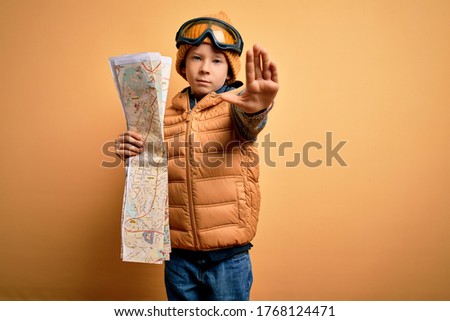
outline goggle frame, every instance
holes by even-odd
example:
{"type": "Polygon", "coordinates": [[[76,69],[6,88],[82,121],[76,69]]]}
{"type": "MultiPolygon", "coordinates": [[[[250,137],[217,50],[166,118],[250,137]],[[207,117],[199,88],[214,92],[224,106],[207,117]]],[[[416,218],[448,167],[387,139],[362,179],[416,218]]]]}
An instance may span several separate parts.
{"type": "Polygon", "coordinates": [[[185,22],[180,28],[177,33],[175,38],[176,42],[176,47],[179,48],[183,44],[198,46],[203,42],[208,36],[216,47],[222,50],[231,50],[238,53],[240,57],[243,50],[244,43],[240,34],[234,27],[222,20],[214,18],[208,17],[198,17],[185,22]],[[200,24],[202,21],[211,22],[230,34],[236,40],[236,44],[227,44],[219,42],[215,36],[213,31],[209,26],[198,38],[187,38],[182,35],[186,30],[187,27],[191,28],[197,24],[200,24]]]}

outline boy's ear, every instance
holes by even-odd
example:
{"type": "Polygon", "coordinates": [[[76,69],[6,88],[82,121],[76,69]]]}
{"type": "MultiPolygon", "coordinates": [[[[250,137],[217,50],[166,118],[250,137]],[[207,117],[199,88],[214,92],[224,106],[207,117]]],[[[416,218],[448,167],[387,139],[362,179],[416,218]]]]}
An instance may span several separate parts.
{"type": "Polygon", "coordinates": [[[186,75],[186,68],[184,63],[181,67],[181,73],[185,75],[186,75]]]}

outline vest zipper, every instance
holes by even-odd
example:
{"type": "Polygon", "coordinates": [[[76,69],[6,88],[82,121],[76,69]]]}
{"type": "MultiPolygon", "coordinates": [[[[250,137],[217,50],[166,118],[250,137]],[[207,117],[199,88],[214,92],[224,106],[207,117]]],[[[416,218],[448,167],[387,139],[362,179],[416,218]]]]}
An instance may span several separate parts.
{"type": "MultiPolygon", "coordinates": [[[[192,180],[192,173],[190,165],[191,163],[191,157],[195,157],[194,156],[191,149],[191,144],[190,135],[192,123],[193,114],[190,108],[190,104],[188,104],[189,111],[186,120],[187,124],[186,137],[187,146],[186,151],[186,174],[188,193],[188,210],[191,222],[191,226],[193,235],[194,245],[195,249],[199,249],[198,245],[199,241],[198,238],[196,222],[194,212],[194,205],[192,191],[193,191],[192,180]]],[[[188,103],[189,101],[189,95],[188,97],[188,103]]],[[[192,161],[193,164],[193,158],[192,161]]]]}

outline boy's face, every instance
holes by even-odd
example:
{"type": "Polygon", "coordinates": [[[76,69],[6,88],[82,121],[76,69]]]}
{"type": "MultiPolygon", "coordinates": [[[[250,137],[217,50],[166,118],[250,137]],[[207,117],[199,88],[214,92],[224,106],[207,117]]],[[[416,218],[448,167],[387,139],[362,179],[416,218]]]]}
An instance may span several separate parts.
{"type": "Polygon", "coordinates": [[[186,76],[187,81],[191,87],[192,92],[197,99],[201,99],[210,92],[220,89],[224,84],[228,77],[228,63],[225,54],[220,50],[215,49],[213,46],[207,43],[202,43],[197,47],[193,47],[188,50],[185,61],[185,67],[181,69],[186,76]]]}

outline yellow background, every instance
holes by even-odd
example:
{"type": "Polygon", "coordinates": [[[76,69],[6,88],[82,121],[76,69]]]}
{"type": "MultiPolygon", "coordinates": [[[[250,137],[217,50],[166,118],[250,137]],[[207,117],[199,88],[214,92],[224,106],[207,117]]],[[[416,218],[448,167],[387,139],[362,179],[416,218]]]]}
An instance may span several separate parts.
{"type": "MultiPolygon", "coordinates": [[[[273,168],[262,162],[262,209],[258,233],[251,252],[254,270],[253,300],[450,300],[450,153],[449,149],[450,91],[450,5],[448,1],[337,1],[136,1],[48,1],[2,0],[0,6],[1,121],[0,260],[0,300],[165,300],[162,266],[120,262],[120,221],[124,176],[123,166],[107,169],[100,164],[114,159],[102,153],[102,146],[124,130],[125,122],[108,64],[108,56],[155,50],[174,58],[176,53],[174,38],[180,24],[193,17],[225,10],[243,36],[248,50],[255,41],[268,48],[279,68],[281,89],[267,126],[259,138],[269,134],[278,147],[282,142],[293,142],[282,156],[274,147],[269,158],[277,164],[273,168]],[[306,143],[314,141],[325,146],[325,132],[333,132],[333,147],[340,141],[347,141],[339,153],[349,166],[334,165],[311,168],[301,164],[295,167],[285,166],[306,143]]],[[[170,96],[187,85],[174,71],[171,78],[170,96]]],[[[310,160],[325,159],[325,149],[311,149],[310,160]]]]}

